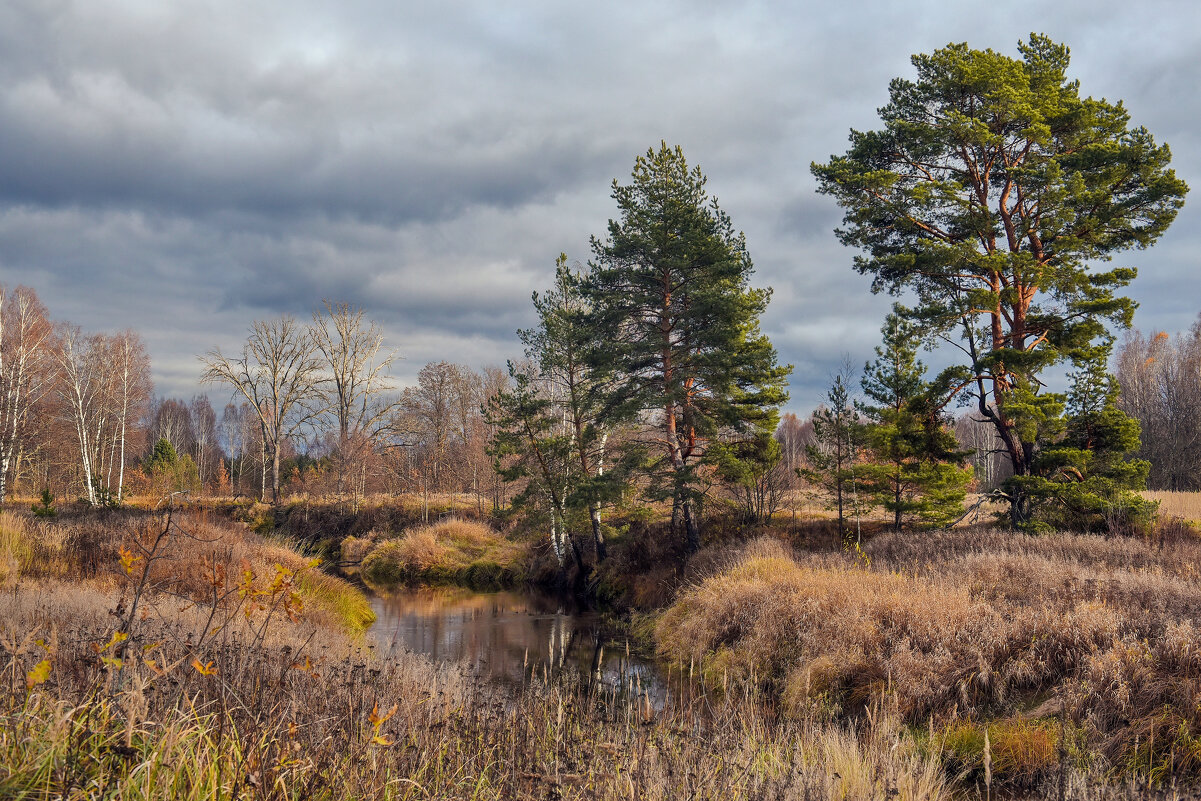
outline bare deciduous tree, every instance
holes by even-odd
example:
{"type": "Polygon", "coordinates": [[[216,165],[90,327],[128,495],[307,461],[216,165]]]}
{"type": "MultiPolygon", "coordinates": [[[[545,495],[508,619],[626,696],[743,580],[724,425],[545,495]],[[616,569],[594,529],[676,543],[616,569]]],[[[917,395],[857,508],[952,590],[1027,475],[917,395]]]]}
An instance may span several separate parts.
{"type": "Polygon", "coordinates": [[[201,395],[193,397],[189,405],[193,430],[193,451],[200,483],[203,488],[216,472],[214,457],[218,447],[217,423],[216,415],[207,396],[201,395]]]}
{"type": "Polygon", "coordinates": [[[136,419],[149,399],[152,389],[149,360],[140,336],[132,330],[127,330],[113,337],[111,353],[114,379],[115,442],[118,443],[119,452],[115,460],[118,467],[116,494],[118,498],[123,496],[127,441],[129,437],[129,425],[131,417],[136,419]]]}
{"type": "Polygon", "coordinates": [[[1125,339],[1116,359],[1116,374],[1121,391],[1118,407],[1139,421],[1141,429],[1141,447],[1137,455],[1151,462],[1148,484],[1151,488],[1184,491],[1201,489],[1201,317],[1188,332],[1171,338],[1165,331],[1151,337],[1135,331],[1125,339]]]}
{"type": "Polygon", "coordinates": [[[397,358],[396,352],[383,350],[383,332],[374,321],[364,321],[362,309],[353,308],[344,303],[333,303],[327,300],[324,304],[324,312],[315,312],[312,335],[315,346],[323,358],[329,374],[328,388],[330,413],[337,419],[339,438],[344,440],[354,435],[364,435],[372,439],[386,430],[398,404],[387,397],[394,389],[388,371],[397,358]]]}
{"type": "Polygon", "coordinates": [[[383,350],[383,331],[373,322],[364,320],[363,310],[326,300],[323,304],[325,309],[314,314],[312,337],[328,372],[326,408],[337,424],[336,441],[332,445],[337,471],[337,492],[343,494],[349,469],[358,469],[354,483],[356,499],[366,488],[366,462],[380,443],[392,434],[399,402],[388,372],[397,357],[396,352],[383,350]]]}
{"type": "Polygon", "coordinates": [[[96,336],[85,337],[78,326],[60,325],[54,352],[59,368],[59,379],[56,384],[57,392],[65,404],[76,431],[86,499],[94,506],[98,500],[94,483],[94,438],[91,430],[100,400],[102,378],[98,372],[98,353],[102,348],[96,336]]]}
{"type": "Polygon", "coordinates": [[[323,412],[322,361],[312,336],[289,315],[272,320],[254,322],[240,357],[232,358],[215,349],[200,358],[204,366],[202,381],[206,383],[228,383],[250,403],[258,418],[265,448],[269,450],[272,461],[272,503],[278,505],[280,501],[280,468],[281,446],[285,439],[297,436],[304,426],[323,412]]]}
{"type": "Polygon", "coordinates": [[[7,498],[8,476],[16,471],[19,458],[25,444],[25,436],[31,410],[51,387],[53,372],[51,368],[50,339],[52,330],[44,307],[30,288],[18,287],[9,293],[0,285],[0,504],[7,498]]]}
{"type": "Polygon", "coordinates": [[[450,455],[452,440],[456,427],[457,390],[460,385],[461,366],[442,361],[425,365],[418,373],[418,386],[406,388],[401,401],[404,412],[420,439],[419,448],[428,466],[432,488],[437,491],[445,489],[450,467],[450,455]]]}

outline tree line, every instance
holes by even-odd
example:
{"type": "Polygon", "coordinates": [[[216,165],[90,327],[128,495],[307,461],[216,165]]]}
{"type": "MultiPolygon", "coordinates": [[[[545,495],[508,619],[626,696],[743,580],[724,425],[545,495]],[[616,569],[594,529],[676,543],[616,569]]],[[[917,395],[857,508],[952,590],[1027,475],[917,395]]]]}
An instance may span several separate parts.
{"type": "Polygon", "coordinates": [[[0,287],[0,499],[49,491],[61,498],[79,498],[94,506],[115,504],[128,495],[182,491],[275,500],[285,491],[359,498],[371,493],[473,493],[481,504],[501,505],[505,488],[495,476],[485,448],[490,436],[480,408],[505,379],[500,368],[475,369],[442,361],[423,366],[413,387],[397,388],[389,372],[396,355],[385,348],[381,329],[347,304],[326,303],[307,326],[288,316],[254,323],[242,353],[229,357],[215,350],[204,357],[206,380],[224,382],[225,371],[241,384],[216,404],[204,393],[185,399],[155,396],[146,346],[137,332],[88,333],[69,323],[53,320],[33,289],[0,287]]]}

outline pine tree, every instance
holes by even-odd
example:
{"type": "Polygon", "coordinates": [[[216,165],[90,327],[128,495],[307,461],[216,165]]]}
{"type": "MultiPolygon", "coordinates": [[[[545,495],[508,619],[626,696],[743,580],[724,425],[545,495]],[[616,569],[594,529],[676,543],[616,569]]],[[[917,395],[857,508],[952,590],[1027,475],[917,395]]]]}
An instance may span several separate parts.
{"type": "Polygon", "coordinates": [[[600,507],[619,494],[624,485],[622,465],[606,453],[609,439],[615,426],[614,414],[609,405],[613,386],[612,374],[605,369],[606,360],[598,356],[607,345],[600,331],[589,323],[591,308],[581,289],[583,277],[568,266],[566,253],[556,260],[554,285],[549,291],[533,294],[533,303],[539,318],[538,327],[517,332],[526,349],[526,356],[538,366],[540,376],[550,394],[552,405],[548,412],[560,416],[572,463],[565,466],[563,502],[567,509],[586,509],[592,530],[592,540],[598,562],[603,561],[606,554],[600,507]]]}
{"type": "MultiPolygon", "coordinates": [[[[833,195],[845,212],[839,240],[863,252],[854,261],[859,272],[873,275],[873,291],[914,292],[919,302],[911,313],[930,337],[940,337],[960,350],[959,378],[974,399],[980,418],[991,423],[1017,477],[1037,475],[1039,452],[1054,439],[1064,398],[1044,391],[1040,375],[1075,360],[1105,334],[1106,326],[1128,327],[1135,304],[1119,292],[1136,276],[1132,267],[1105,269],[1100,265],[1118,252],[1151,246],[1173,222],[1189,188],[1169,168],[1171,153],[1144,128],[1133,126],[1123,104],[1081,96],[1079,82],[1068,79],[1069,48],[1036,33],[1018,46],[1019,58],[957,44],[913,57],[916,79],[897,78],[889,85],[889,103],[880,109],[881,130],[851,133],[848,153],[811,166],[822,193],[833,195]]],[[[1036,499],[1024,492],[1035,485],[1020,480],[1009,484],[1010,524],[1020,527],[1034,516],[1036,499]]]]}
{"type": "Polygon", "coordinates": [[[509,362],[511,386],[490,399],[485,409],[485,420],[495,431],[488,449],[496,470],[506,482],[525,481],[525,486],[513,500],[513,507],[526,510],[548,522],[550,543],[558,564],[560,580],[566,581],[569,556],[573,558],[580,576],[585,571],[578,545],[568,529],[568,502],[573,464],[570,434],[534,364],[522,369],[509,362]]]}
{"type": "Polygon", "coordinates": [[[869,493],[893,516],[893,529],[899,531],[908,519],[934,525],[951,523],[960,513],[972,470],[961,467],[967,455],[961,451],[944,415],[945,406],[952,396],[942,385],[925,381],[925,367],[917,358],[919,333],[915,325],[904,317],[904,309],[895,306],[882,328],[883,344],[875,349],[877,357],[874,363],[866,366],[861,386],[870,402],[859,407],[869,422],[866,437],[872,461],[861,470],[869,493]]]}
{"type": "Polygon", "coordinates": [[[749,439],[775,428],[779,406],[785,399],[784,382],[790,368],[778,365],[775,349],[759,329],[759,318],[768,303],[770,291],[749,286],[752,265],[744,239],[707,191],[700,168],[689,168],[681,149],[663,145],[637,158],[630,185],[612,184],[621,219],[609,221],[607,238],[591,240],[594,257],[584,289],[592,310],[592,325],[607,344],[598,367],[615,377],[610,406],[623,420],[654,420],[654,433],[648,437],[661,454],[649,468],[651,496],[673,501],[673,524],[682,516],[688,551],[696,551],[700,542],[700,524],[694,507],[701,494],[697,472],[714,440],[736,438],[749,439]]]}
{"type": "Polygon", "coordinates": [[[1013,477],[1009,481],[1034,500],[1035,513],[1025,528],[1034,531],[1061,529],[1081,531],[1137,530],[1148,526],[1156,507],[1138,493],[1145,488],[1150,465],[1146,460],[1128,458],[1139,448],[1139,423],[1117,407],[1118,385],[1107,369],[1112,344],[1107,341],[1085,351],[1076,363],[1067,395],[1056,395],[1065,410],[1052,429],[1058,436],[1038,452],[1030,475],[1013,477]]]}
{"type": "Polygon", "coordinates": [[[848,498],[853,498],[858,516],[858,483],[862,477],[855,472],[864,448],[865,426],[851,398],[849,369],[844,369],[835,375],[827,395],[827,403],[814,411],[811,418],[813,425],[815,442],[806,448],[807,468],[798,468],[798,475],[826,490],[837,513],[837,523],[840,534],[846,534],[845,509],[848,498]]]}

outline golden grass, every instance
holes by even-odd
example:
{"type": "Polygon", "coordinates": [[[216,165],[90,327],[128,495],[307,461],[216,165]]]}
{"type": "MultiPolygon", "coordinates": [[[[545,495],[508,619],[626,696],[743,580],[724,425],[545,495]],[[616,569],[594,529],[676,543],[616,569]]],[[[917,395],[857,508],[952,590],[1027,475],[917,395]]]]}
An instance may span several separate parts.
{"type": "Polygon", "coordinates": [[[1195,523],[1201,523],[1201,492],[1153,491],[1146,491],[1141,494],[1148,499],[1159,503],[1159,510],[1160,517],[1177,517],[1195,523]]]}
{"type": "MultiPolygon", "coordinates": [[[[680,664],[697,666],[709,686],[764,693],[796,718],[858,716],[872,703],[887,696],[907,723],[919,726],[1000,719],[1017,715],[1051,697],[1067,708],[1071,722],[1113,772],[1130,770],[1159,780],[1171,776],[1201,777],[1201,628],[1201,542],[1190,538],[1169,542],[1062,535],[1038,538],[996,531],[954,531],[922,535],[886,535],[873,540],[862,555],[794,555],[779,543],[762,541],[745,548],[708,577],[685,589],[658,622],[656,637],[660,654],[680,664]]],[[[1047,748],[1035,727],[996,746],[1009,754],[994,766],[1016,783],[1034,783],[1047,748]],[[1015,750],[1023,742],[1039,753],[1015,750]]]]}
{"type": "Polygon", "coordinates": [[[263,612],[230,618],[218,636],[195,646],[209,621],[204,605],[161,597],[124,642],[112,647],[112,609],[122,592],[97,585],[24,580],[19,592],[0,595],[0,728],[0,798],[130,800],[234,798],[254,799],[581,799],[678,798],[713,799],[905,799],[935,801],[952,798],[937,756],[919,745],[894,716],[880,711],[870,732],[861,734],[851,727],[777,722],[756,708],[727,704],[675,704],[653,713],[624,696],[594,691],[569,679],[510,691],[409,654],[381,656],[332,630],[278,616],[260,637],[263,612]],[[45,660],[53,665],[41,681],[36,668],[45,660]]]}
{"type": "MultiPolygon", "coordinates": [[[[368,583],[381,588],[393,587],[404,582],[443,583],[461,583],[473,586],[493,587],[510,586],[520,581],[526,549],[483,524],[457,518],[449,518],[432,525],[408,530],[396,539],[386,540],[372,548],[363,559],[361,574],[368,583]]],[[[357,541],[351,544],[360,552],[361,544],[357,541]]]]}
{"type": "Polygon", "coordinates": [[[215,592],[231,591],[247,571],[261,580],[273,576],[279,567],[290,571],[307,617],[354,632],[362,632],[375,618],[363,593],[344,580],[317,570],[313,561],[289,547],[257,535],[238,524],[215,521],[202,513],[178,512],[173,516],[169,536],[162,539],[152,560],[138,552],[139,546],[150,548],[166,522],[162,516],[120,512],[79,519],[35,520],[8,511],[0,514],[0,586],[24,579],[69,579],[108,590],[130,583],[120,568],[122,551],[132,554],[131,573],[138,573],[145,565],[145,589],[149,595],[169,595],[197,602],[207,602],[215,592]]]}

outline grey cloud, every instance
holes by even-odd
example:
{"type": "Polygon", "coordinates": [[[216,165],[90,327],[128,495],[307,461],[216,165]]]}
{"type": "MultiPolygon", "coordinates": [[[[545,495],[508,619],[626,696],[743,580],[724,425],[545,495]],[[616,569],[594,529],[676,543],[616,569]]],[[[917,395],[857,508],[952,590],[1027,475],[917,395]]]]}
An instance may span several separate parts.
{"type": "MultiPolygon", "coordinates": [[[[795,370],[790,407],[801,412],[815,404],[845,351],[859,365],[868,358],[891,299],[872,295],[831,233],[841,215],[831,200],[814,194],[808,163],[845,150],[848,129],[874,127],[891,78],[909,73],[909,56],[956,40],[1008,52],[1035,27],[1070,45],[1084,92],[1126,99],[1134,120],[1171,144],[1181,177],[1201,182],[1201,136],[1196,132],[1195,57],[1201,36],[1190,3],[1164,2],[1134,5],[1107,0],[1085,16],[1067,6],[921,3],[616,3],[579,7],[550,0],[501,4],[480,0],[428,4],[375,1],[76,3],[59,0],[13,0],[0,7],[0,281],[32,283],[55,314],[93,329],[140,328],[150,345],[161,392],[195,392],[196,354],[214,346],[237,347],[251,318],[287,312],[305,317],[326,296],[362,305],[387,328],[392,344],[406,356],[397,376],[410,381],[425,361],[442,358],[477,366],[520,355],[514,329],[532,324],[529,293],[547,284],[558,252],[586,261],[589,241],[614,213],[608,183],[627,179],[634,157],[662,139],[682,145],[749,242],[758,282],[776,288],[762,326],[795,370]]],[[[1136,323],[1176,331],[1196,314],[1195,263],[1201,222],[1191,203],[1158,247],[1118,258],[1142,269],[1132,294],[1142,303],[1136,323]]]]}

